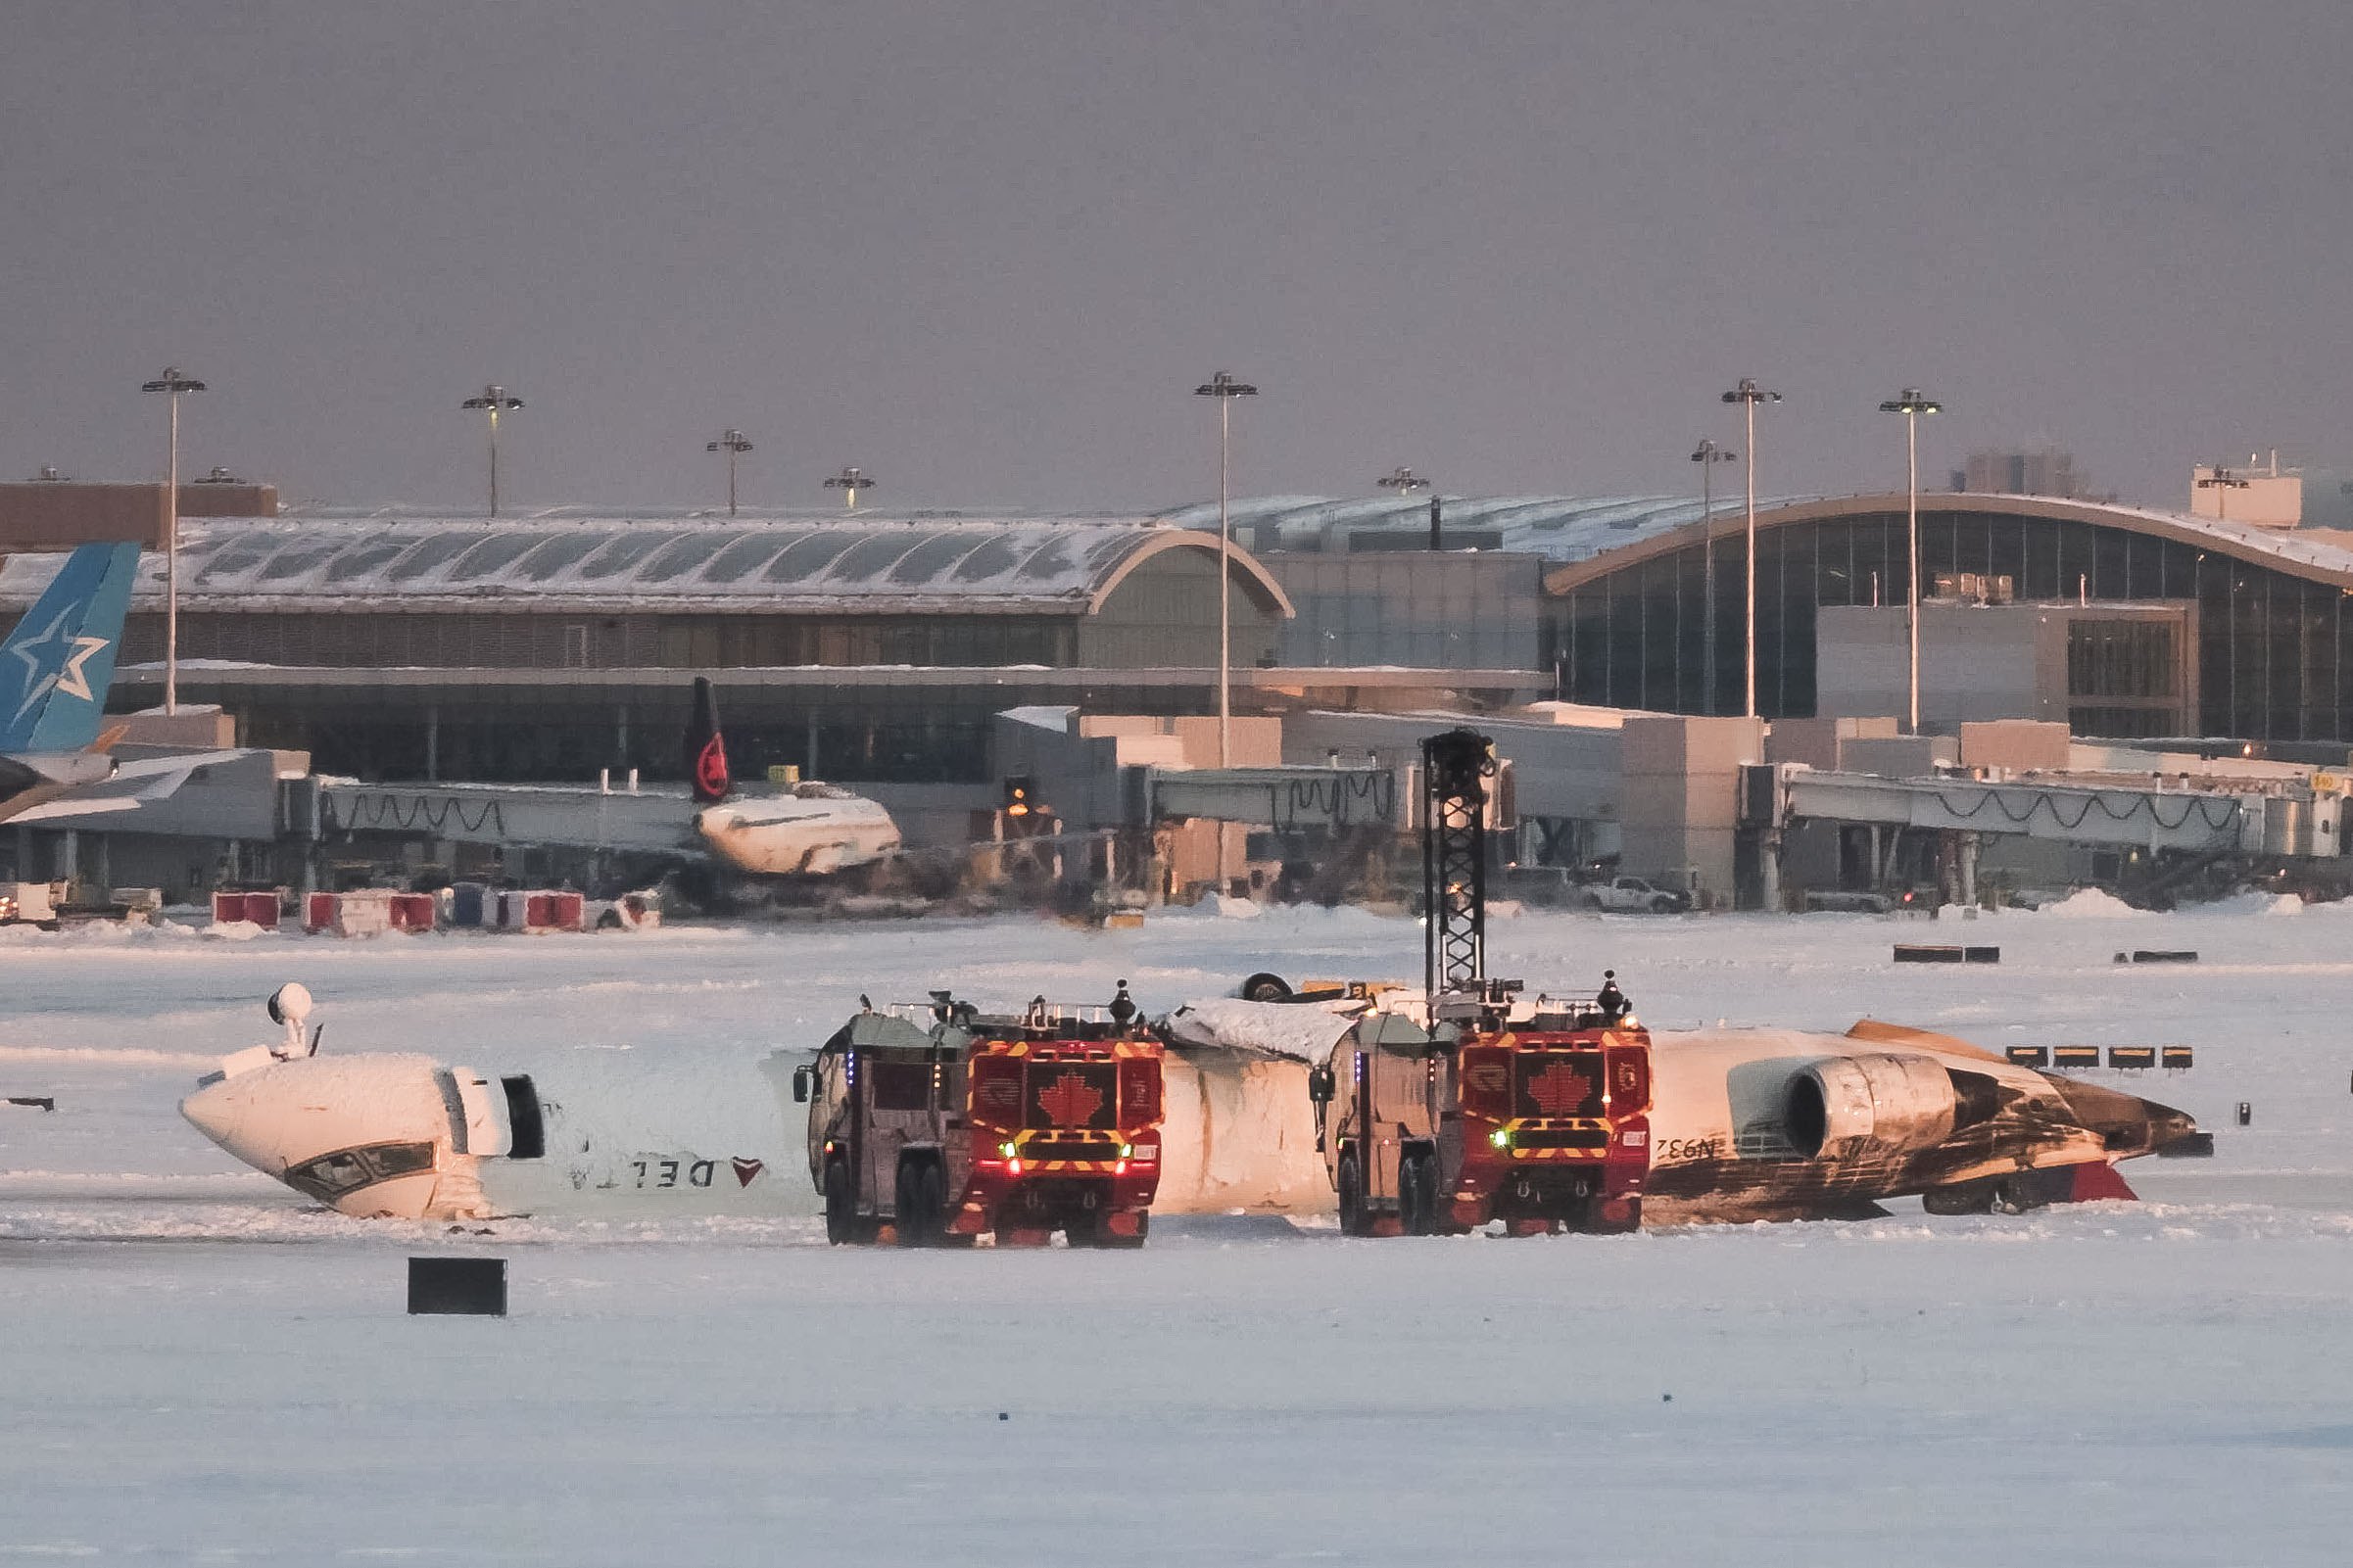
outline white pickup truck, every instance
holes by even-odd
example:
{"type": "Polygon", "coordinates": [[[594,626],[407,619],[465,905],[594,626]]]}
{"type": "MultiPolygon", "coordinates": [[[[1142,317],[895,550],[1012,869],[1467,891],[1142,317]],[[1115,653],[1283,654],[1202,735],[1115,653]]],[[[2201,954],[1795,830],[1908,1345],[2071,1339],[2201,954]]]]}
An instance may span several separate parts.
{"type": "Polygon", "coordinates": [[[1583,889],[1586,906],[1608,912],[1634,913],[1678,913],[1690,910],[1691,900],[1687,893],[1657,887],[1638,877],[1618,876],[1606,882],[1594,883],[1583,889]]]}

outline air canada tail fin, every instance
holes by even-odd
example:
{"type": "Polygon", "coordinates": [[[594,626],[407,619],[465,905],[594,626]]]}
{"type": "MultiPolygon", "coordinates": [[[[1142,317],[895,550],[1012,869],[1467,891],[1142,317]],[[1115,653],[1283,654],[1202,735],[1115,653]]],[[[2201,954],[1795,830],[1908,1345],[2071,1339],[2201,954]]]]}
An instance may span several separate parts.
{"type": "Polygon", "coordinates": [[[137,544],[86,544],[73,549],[59,573],[0,645],[0,753],[66,752],[83,750],[97,738],[138,562],[137,544]]]}
{"type": "Polygon", "coordinates": [[[698,677],[695,680],[693,717],[686,736],[685,751],[687,771],[696,802],[711,804],[725,799],[733,786],[723,737],[719,728],[712,686],[708,678],[698,677]]]}

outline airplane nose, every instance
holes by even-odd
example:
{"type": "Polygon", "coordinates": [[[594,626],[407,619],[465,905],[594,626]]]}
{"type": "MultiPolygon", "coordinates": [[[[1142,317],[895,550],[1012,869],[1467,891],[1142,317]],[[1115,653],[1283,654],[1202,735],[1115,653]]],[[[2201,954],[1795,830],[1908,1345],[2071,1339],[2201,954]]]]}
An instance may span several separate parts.
{"type": "Polygon", "coordinates": [[[216,1143],[227,1148],[236,1118],[233,1098],[225,1092],[229,1087],[225,1081],[208,1086],[182,1100],[179,1108],[184,1118],[216,1143]]]}
{"type": "Polygon", "coordinates": [[[421,1214],[433,1200],[438,1171],[454,1139],[454,1109],[462,1097],[450,1073],[430,1058],[406,1053],[353,1058],[306,1058],[236,1071],[200,1087],[181,1102],[182,1117],[231,1157],[345,1212],[421,1214]]]}
{"type": "Polygon", "coordinates": [[[181,1116],[230,1156],[270,1175],[282,1175],[290,1162],[283,1134],[295,1118],[299,1092],[282,1080],[283,1067],[242,1074],[204,1086],[180,1102],[181,1116]]]}

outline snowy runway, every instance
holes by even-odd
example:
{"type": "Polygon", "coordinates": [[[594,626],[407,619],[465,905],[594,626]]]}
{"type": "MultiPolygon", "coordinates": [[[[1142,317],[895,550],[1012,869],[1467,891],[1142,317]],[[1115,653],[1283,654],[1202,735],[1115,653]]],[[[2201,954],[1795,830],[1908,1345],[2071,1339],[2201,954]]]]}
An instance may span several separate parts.
{"type": "Polygon", "coordinates": [[[2189,1043],[2190,1073],[2100,1076],[2189,1110],[2218,1134],[2216,1160],[2127,1164],[2147,1202],[1991,1217],[1683,1230],[1613,1239],[1344,1241],[1327,1227],[1258,1220],[1163,1222],[1142,1254],[855,1252],[824,1249],[815,1222],[505,1221],[489,1238],[325,1215],[213,1150],[172,1109],[213,1056],[267,1037],[260,997],[289,977],[317,992],[329,1053],[413,1041],[494,1069],[579,1051],[748,1054],[819,1038],[856,1005],[949,984],[986,1000],[1106,997],[1120,974],[1157,1011],[1266,967],[1297,975],[1417,973],[1417,929],[1354,914],[1157,920],[1142,932],[1088,934],[1021,921],[532,940],[250,941],[6,934],[0,945],[0,1093],[56,1094],[61,1108],[0,1120],[0,1560],[965,1563],[1726,1559],[1770,1563],[2341,1563],[2353,1529],[2353,1146],[2352,912],[2111,919],[2013,916],[1968,923],[1966,939],[2004,946],[1997,969],[1896,970],[1891,941],[1960,939],[1956,927],[1855,919],[1498,922],[1494,968],[1563,985],[1613,966],[1654,1026],[1739,1020],[1839,1029],[1865,1014],[2006,1043],[2189,1043]],[[404,1259],[438,1249],[489,1250],[509,1259],[513,1315],[503,1321],[405,1317],[404,1259]],[[2113,950],[2196,946],[2197,967],[2114,967],[2113,950]]]}

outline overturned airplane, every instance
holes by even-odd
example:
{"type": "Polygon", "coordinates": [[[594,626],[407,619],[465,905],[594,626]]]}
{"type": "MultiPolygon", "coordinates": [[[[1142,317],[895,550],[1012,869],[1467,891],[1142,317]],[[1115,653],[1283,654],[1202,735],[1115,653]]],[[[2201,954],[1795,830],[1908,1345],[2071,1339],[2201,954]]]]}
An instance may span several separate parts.
{"type": "MultiPolygon", "coordinates": [[[[349,1215],[453,1219],[513,1214],[813,1214],[816,1209],[791,1075],[810,1053],[781,1049],[754,1060],[592,1058],[527,1073],[493,1074],[411,1052],[318,1054],[303,988],[290,985],[271,1000],[284,1038],[229,1057],[180,1106],[187,1119],[236,1159],[349,1215]]],[[[1932,1213],[2025,1208],[2058,1200],[2132,1197],[2112,1166],[2195,1134],[2186,1114],[2120,1092],[2016,1067],[1952,1037],[1867,1022],[1841,1035],[1763,1028],[1652,1032],[1646,1222],[1855,1216],[1884,1200],[1919,1196],[1932,1213]]],[[[1374,1006],[1411,1007],[1417,998],[1398,992],[1383,1001],[1263,1003],[1220,998],[1186,1005],[1169,1018],[1159,1212],[1321,1214],[1336,1207],[1309,1081],[1374,1006]]]]}

